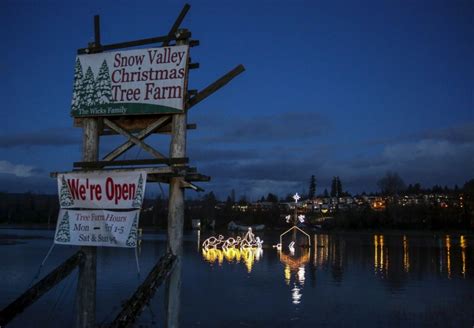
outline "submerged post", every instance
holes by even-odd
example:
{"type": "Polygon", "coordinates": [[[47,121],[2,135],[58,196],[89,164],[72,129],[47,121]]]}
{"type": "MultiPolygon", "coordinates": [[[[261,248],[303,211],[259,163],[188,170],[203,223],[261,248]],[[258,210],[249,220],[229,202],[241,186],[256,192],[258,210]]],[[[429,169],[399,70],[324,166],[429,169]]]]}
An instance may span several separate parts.
{"type": "MultiPolygon", "coordinates": [[[[79,266],[79,273],[76,297],[76,320],[75,324],[76,328],[91,327],[95,327],[96,307],[96,272],[97,252],[96,247],[90,246],[80,247],[84,254],[84,260],[79,266]]],[[[99,151],[99,126],[97,118],[85,118],[83,121],[83,161],[97,161],[99,151]]]]}
{"type": "MultiPolygon", "coordinates": [[[[167,298],[166,307],[166,319],[168,328],[179,326],[180,298],[182,255],[183,234],[184,220],[184,198],[183,177],[174,177],[170,178],[169,191],[168,233],[168,248],[171,253],[176,256],[174,268],[167,282],[166,287],[167,298]]],[[[172,132],[170,148],[170,158],[186,157],[186,141],[187,119],[186,109],[184,109],[182,114],[174,114],[172,120],[172,132]]],[[[189,39],[177,41],[177,45],[181,45],[188,44],[189,39]]],[[[185,33],[188,30],[180,29],[177,34],[185,33]]],[[[187,79],[183,93],[187,92],[187,79]]],[[[186,99],[186,94],[184,94],[184,99],[186,99]]]]}

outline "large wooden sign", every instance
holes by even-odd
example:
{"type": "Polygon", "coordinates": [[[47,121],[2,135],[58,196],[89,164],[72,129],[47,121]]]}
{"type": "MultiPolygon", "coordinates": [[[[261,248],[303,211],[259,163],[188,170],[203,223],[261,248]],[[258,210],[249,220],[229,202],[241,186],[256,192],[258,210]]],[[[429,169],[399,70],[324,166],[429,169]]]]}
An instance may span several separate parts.
{"type": "Polygon", "coordinates": [[[74,84],[72,104],[72,115],[76,117],[126,115],[168,113],[180,113],[184,108],[184,103],[189,45],[122,51],[83,55],[77,55],[74,73],[74,84]]]}

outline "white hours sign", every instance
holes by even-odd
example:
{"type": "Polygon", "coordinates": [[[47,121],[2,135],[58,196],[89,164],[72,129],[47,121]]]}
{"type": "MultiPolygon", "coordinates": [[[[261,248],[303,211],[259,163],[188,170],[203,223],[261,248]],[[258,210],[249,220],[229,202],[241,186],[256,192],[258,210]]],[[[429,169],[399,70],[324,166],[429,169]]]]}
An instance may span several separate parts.
{"type": "Polygon", "coordinates": [[[189,45],[121,51],[84,55],[77,55],[74,72],[74,84],[72,104],[72,115],[76,117],[168,113],[180,113],[184,108],[184,103],[189,45]]]}

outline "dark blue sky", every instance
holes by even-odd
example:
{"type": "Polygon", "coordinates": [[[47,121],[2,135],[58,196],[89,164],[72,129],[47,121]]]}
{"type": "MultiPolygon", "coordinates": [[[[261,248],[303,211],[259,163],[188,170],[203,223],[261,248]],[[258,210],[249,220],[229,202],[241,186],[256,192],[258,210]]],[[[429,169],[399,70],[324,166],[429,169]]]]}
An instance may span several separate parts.
{"type": "MultiPolygon", "coordinates": [[[[182,25],[190,29],[201,45],[191,50],[192,61],[201,63],[201,69],[191,71],[190,88],[201,89],[240,63],[245,65],[246,71],[225,88],[190,111],[189,122],[198,124],[198,129],[189,132],[188,150],[192,163],[202,173],[212,176],[211,183],[200,185],[225,197],[232,189],[253,199],[271,191],[282,195],[306,189],[312,173],[318,180],[318,193],[329,187],[332,176],[339,175],[344,188],[352,193],[377,190],[376,181],[388,171],[397,171],[407,184],[419,182],[424,186],[462,184],[474,176],[474,1],[379,1],[212,1],[191,2],[191,9],[182,25]]],[[[85,47],[93,37],[92,22],[94,14],[101,14],[103,44],[166,34],[184,3],[176,1],[89,1],[4,1],[0,5],[2,50],[0,54],[2,113],[0,124],[0,191],[55,191],[55,182],[48,177],[49,172],[70,170],[73,162],[81,159],[80,129],[73,128],[70,112],[74,63],[77,48],[85,47]]],[[[153,137],[152,143],[166,153],[169,137],[153,137]]],[[[101,145],[104,154],[121,138],[110,138],[101,145]]],[[[134,149],[126,158],[144,157],[134,149]]]]}

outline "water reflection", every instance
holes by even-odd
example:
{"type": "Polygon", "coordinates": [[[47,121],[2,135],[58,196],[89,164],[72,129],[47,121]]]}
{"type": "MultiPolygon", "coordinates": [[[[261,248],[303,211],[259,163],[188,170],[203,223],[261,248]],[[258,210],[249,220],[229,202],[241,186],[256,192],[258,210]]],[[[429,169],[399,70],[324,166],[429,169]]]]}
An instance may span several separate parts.
{"type": "Polygon", "coordinates": [[[199,228],[197,231],[197,249],[199,252],[201,245],[201,232],[199,228]]]}
{"type": "Polygon", "coordinates": [[[201,252],[203,257],[207,262],[212,263],[216,263],[216,260],[219,265],[223,265],[224,259],[228,262],[231,263],[235,261],[237,263],[243,262],[245,265],[249,273],[251,272],[255,262],[260,260],[263,255],[263,250],[260,248],[251,248],[239,249],[235,248],[221,249],[213,249],[215,248],[205,249],[203,248],[201,252]]]}
{"type": "Polygon", "coordinates": [[[465,238],[462,234],[460,237],[461,256],[462,260],[462,270],[461,272],[464,278],[465,278],[466,274],[466,255],[467,243],[465,238]]]}
{"type": "Polygon", "coordinates": [[[305,249],[300,256],[295,256],[288,254],[283,253],[285,252],[279,252],[280,262],[284,264],[284,270],[285,282],[289,285],[291,281],[292,273],[296,279],[299,283],[304,284],[305,278],[305,264],[309,263],[310,257],[310,253],[309,249],[305,249]]]}
{"type": "MultiPolygon", "coordinates": [[[[312,246],[309,250],[295,245],[295,255],[291,257],[287,247],[282,255],[268,246],[263,254],[242,253],[239,249],[226,252],[211,250],[203,254],[196,250],[195,240],[200,236],[194,233],[192,241],[187,239],[183,246],[184,271],[182,317],[184,327],[226,325],[238,322],[248,326],[271,326],[276,324],[282,327],[297,327],[340,326],[342,318],[350,325],[392,327],[409,326],[472,326],[472,296],[474,292],[474,247],[472,234],[413,232],[407,233],[387,232],[381,233],[345,232],[311,235],[312,246]],[[254,306],[256,299],[262,307],[254,306]]],[[[147,236],[142,245],[141,252],[142,279],[137,279],[134,270],[128,270],[134,259],[133,252],[108,248],[98,249],[98,322],[109,322],[113,311],[118,312],[120,302],[129,298],[146,274],[166,250],[165,236],[147,236]]],[[[0,272],[0,307],[6,305],[26,289],[50,245],[50,240],[39,239],[0,247],[2,262],[0,272]]],[[[57,327],[71,320],[74,301],[74,289],[68,293],[58,286],[20,318],[27,318],[31,325],[50,326],[52,314],[57,327]],[[58,301],[64,306],[51,313],[58,301]],[[68,296],[60,299],[63,292],[68,296]]],[[[57,247],[42,272],[47,273],[76,250],[68,247],[57,247]]],[[[278,241],[278,234],[269,232],[265,236],[267,246],[278,241]]],[[[153,310],[162,308],[163,299],[159,293],[151,305],[153,310]]],[[[146,312],[138,325],[151,326],[146,312]]],[[[28,327],[22,319],[11,327],[28,327]]],[[[70,277],[67,284],[74,282],[78,275],[70,277]]],[[[158,312],[156,318],[165,318],[165,313],[158,312]]],[[[201,240],[206,238],[202,231],[201,240]]]]}
{"type": "Polygon", "coordinates": [[[410,270],[410,264],[409,245],[408,240],[405,234],[403,237],[403,264],[404,270],[407,274],[410,270]]]}
{"type": "Polygon", "coordinates": [[[449,235],[446,235],[445,240],[446,255],[447,259],[446,264],[447,262],[447,269],[448,277],[450,280],[451,276],[451,240],[449,235]]]}
{"type": "Polygon", "coordinates": [[[293,304],[297,305],[298,304],[302,301],[301,300],[302,295],[300,291],[301,290],[295,283],[293,288],[292,291],[292,300],[293,304]]]}
{"type": "MultiPolygon", "coordinates": [[[[416,279],[421,280],[426,276],[434,274],[449,279],[459,278],[466,279],[473,269],[469,265],[472,254],[468,244],[468,235],[416,235],[391,233],[387,234],[315,234],[311,237],[313,242],[312,247],[304,248],[295,245],[293,254],[288,248],[277,251],[269,250],[269,262],[275,261],[276,257],[283,265],[282,276],[291,296],[291,302],[296,305],[303,303],[303,290],[308,278],[310,283],[309,288],[316,288],[316,275],[319,270],[322,278],[317,281],[322,284],[329,276],[334,284],[340,286],[344,279],[344,273],[356,271],[380,279],[391,293],[399,293],[407,288],[409,279],[416,279]]],[[[250,274],[264,254],[260,250],[252,249],[245,250],[235,249],[224,250],[210,249],[201,253],[207,262],[221,265],[225,262],[232,263],[243,263],[250,274]]]]}
{"type": "Polygon", "coordinates": [[[310,253],[311,252],[309,248],[297,248],[294,253],[287,254],[283,251],[279,251],[279,258],[281,263],[284,264],[284,276],[285,282],[289,287],[292,282],[293,277],[293,286],[291,292],[292,303],[296,305],[301,304],[302,292],[306,277],[305,276],[306,272],[305,267],[310,261],[311,256],[310,253]]]}
{"type": "Polygon", "coordinates": [[[320,267],[327,263],[328,261],[328,251],[329,237],[327,234],[321,235],[314,234],[314,244],[315,250],[314,255],[314,259],[313,263],[315,267],[320,267]]]}
{"type": "Polygon", "coordinates": [[[388,248],[385,244],[384,235],[379,235],[375,234],[374,237],[374,273],[382,278],[384,278],[388,271],[389,267],[389,257],[388,248]]]}

